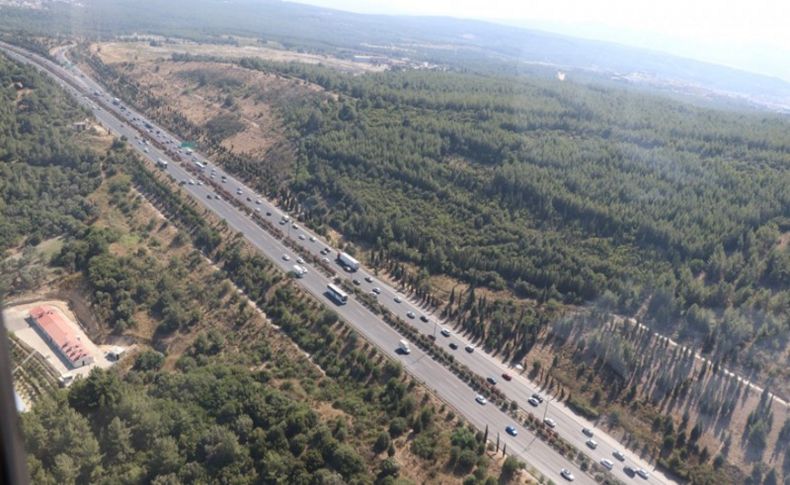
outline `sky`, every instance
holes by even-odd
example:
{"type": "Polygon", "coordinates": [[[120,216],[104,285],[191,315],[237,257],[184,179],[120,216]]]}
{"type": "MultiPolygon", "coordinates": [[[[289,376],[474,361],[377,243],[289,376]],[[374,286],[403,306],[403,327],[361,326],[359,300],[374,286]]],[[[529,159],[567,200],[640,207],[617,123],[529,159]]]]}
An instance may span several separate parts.
{"type": "Polygon", "coordinates": [[[514,0],[295,0],[304,3],[362,13],[418,15],[438,15],[487,20],[580,37],[617,42],[621,44],[642,47],[782,78],[790,83],[790,0],[514,0]]]}

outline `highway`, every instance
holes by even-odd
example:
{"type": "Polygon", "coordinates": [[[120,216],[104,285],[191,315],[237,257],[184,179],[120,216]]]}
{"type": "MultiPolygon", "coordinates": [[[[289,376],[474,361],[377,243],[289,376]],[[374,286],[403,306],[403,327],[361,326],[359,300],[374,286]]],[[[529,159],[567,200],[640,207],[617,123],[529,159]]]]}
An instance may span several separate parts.
{"type": "MultiPolygon", "coordinates": [[[[320,237],[293,221],[283,222],[284,212],[198,153],[180,152],[184,167],[140,136],[141,132],[176,151],[180,141],[130,108],[112,104],[112,98],[101,86],[72,66],[64,68],[47,60],[16,48],[0,43],[0,47],[15,59],[36,65],[55,77],[84,105],[90,108],[98,121],[116,136],[125,136],[133,147],[154,163],[159,159],[168,160],[165,171],[182,184],[182,190],[225,221],[284,271],[290,271],[299,256],[252,220],[249,214],[218,197],[207,181],[219,183],[251,212],[256,212],[282,229],[292,241],[320,259],[325,257],[330,264],[335,264],[334,255],[338,253],[320,237]],[[187,165],[200,171],[197,162],[206,165],[199,177],[187,170],[187,165]],[[326,254],[321,253],[326,247],[332,250],[326,254]]],[[[541,418],[549,416],[556,424],[554,430],[597,463],[605,458],[614,463],[613,475],[625,483],[674,483],[593,425],[574,414],[561,403],[551,402],[551,396],[544,395],[544,402],[535,407],[527,403],[530,396],[539,390],[535,384],[503,362],[479,349],[469,352],[464,350],[470,343],[465,337],[454,332],[447,338],[439,332],[446,323],[421,308],[363,267],[353,273],[347,273],[338,265],[337,272],[357,280],[359,288],[366,292],[379,291],[377,298],[382,305],[423,333],[436,336],[436,344],[442,346],[460,362],[482,377],[497,378],[497,387],[523,408],[541,418]],[[648,479],[626,472],[626,466],[649,471],[648,479]],[[597,444],[595,450],[587,446],[588,437],[581,431],[589,427],[597,444]],[[613,457],[616,449],[624,454],[623,462],[613,457]],[[458,345],[457,351],[448,347],[451,342],[458,345]],[[512,378],[509,382],[501,377],[506,373],[512,378]],[[408,318],[407,312],[413,312],[415,318],[408,318]],[[420,321],[423,314],[429,322],[420,321]]],[[[331,307],[360,334],[394,359],[402,363],[405,370],[422,382],[479,429],[489,428],[489,436],[494,438],[498,432],[501,441],[507,444],[508,453],[515,455],[555,482],[565,481],[560,475],[561,468],[570,469],[578,483],[594,483],[593,479],[493,405],[481,405],[475,402],[475,392],[446,368],[414,346],[410,355],[400,355],[396,351],[401,335],[350,295],[347,305],[337,306],[323,294],[331,279],[307,261],[301,265],[308,269],[307,274],[297,280],[306,290],[331,307]],[[520,433],[514,438],[504,432],[507,425],[515,425],[520,433]]],[[[60,62],[68,65],[64,49],[57,52],[60,62]]]]}

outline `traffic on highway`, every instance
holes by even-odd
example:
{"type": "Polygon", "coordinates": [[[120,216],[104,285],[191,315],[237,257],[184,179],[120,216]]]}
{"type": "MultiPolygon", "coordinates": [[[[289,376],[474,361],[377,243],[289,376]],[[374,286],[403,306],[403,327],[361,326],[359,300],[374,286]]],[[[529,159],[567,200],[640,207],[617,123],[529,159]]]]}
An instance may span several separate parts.
{"type": "Polygon", "coordinates": [[[550,479],[594,483],[595,479],[518,423],[509,415],[476,393],[449,370],[415,346],[409,346],[400,334],[340,286],[305,254],[331,267],[338,275],[346,277],[354,287],[376,299],[381,305],[422,333],[429,336],[459,362],[494,385],[524,410],[533,414],[602,468],[625,483],[674,483],[622,444],[544,393],[517,368],[475,347],[475,343],[456,331],[451,323],[438,317],[431,308],[421,306],[387,281],[365,267],[351,255],[339,251],[319,235],[306,228],[292,215],[287,213],[177,138],[116,98],[69,62],[64,48],[57,52],[58,64],[0,42],[0,47],[16,59],[37,65],[56,77],[114,136],[123,137],[157,169],[173,178],[186,193],[238,231],[285,272],[298,271],[298,284],[330,306],[364,337],[403,364],[404,368],[462,414],[468,421],[481,430],[488,427],[492,435],[499,434],[509,453],[519,457],[550,479]],[[254,219],[255,214],[283,231],[284,240],[278,239],[254,219]],[[298,253],[288,245],[296,245],[302,251],[298,253]],[[230,203],[227,193],[235,199],[236,204],[230,203]]]}

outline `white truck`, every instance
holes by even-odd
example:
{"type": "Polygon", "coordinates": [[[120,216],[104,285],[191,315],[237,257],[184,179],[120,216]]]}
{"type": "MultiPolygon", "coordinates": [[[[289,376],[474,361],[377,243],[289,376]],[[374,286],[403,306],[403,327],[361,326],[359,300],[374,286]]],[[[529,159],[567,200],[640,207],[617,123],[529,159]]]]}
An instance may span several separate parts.
{"type": "Polygon", "coordinates": [[[297,278],[302,278],[307,273],[307,269],[306,268],[302,266],[297,264],[292,267],[293,272],[297,278]]]}
{"type": "Polygon", "coordinates": [[[402,339],[401,339],[399,343],[399,347],[398,348],[401,353],[406,355],[410,354],[410,348],[409,344],[406,340],[402,339]]]}
{"type": "Polygon", "coordinates": [[[360,268],[360,263],[354,258],[348,254],[344,252],[339,252],[336,260],[348,270],[352,272],[356,271],[360,268]]]}

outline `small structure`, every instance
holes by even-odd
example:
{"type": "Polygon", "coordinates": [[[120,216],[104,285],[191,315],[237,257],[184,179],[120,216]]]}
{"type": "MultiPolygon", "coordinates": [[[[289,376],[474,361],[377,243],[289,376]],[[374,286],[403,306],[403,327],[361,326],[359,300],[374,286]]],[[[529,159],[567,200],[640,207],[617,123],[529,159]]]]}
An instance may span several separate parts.
{"type": "Polygon", "coordinates": [[[111,349],[111,350],[107,352],[107,359],[113,361],[117,361],[121,358],[125,351],[125,349],[116,346],[111,349]]]}
{"type": "Polygon", "coordinates": [[[80,340],[70,325],[62,319],[59,313],[49,306],[39,306],[34,308],[30,312],[30,319],[31,323],[72,367],[75,368],[92,364],[95,360],[80,340]]]}
{"type": "Polygon", "coordinates": [[[90,123],[88,119],[81,121],[72,123],[72,127],[75,131],[80,132],[85,131],[90,127],[90,123]]]}

